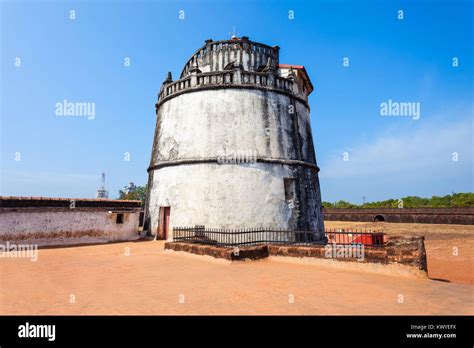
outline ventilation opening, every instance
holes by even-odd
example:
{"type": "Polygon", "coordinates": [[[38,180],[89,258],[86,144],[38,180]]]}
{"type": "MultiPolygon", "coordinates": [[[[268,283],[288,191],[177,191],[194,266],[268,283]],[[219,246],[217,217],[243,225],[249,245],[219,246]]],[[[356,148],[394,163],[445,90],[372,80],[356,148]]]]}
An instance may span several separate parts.
{"type": "Polygon", "coordinates": [[[385,218],[381,215],[376,215],[374,219],[374,222],[385,222],[385,218]]]}
{"type": "Polygon", "coordinates": [[[228,63],[224,68],[224,70],[233,70],[235,67],[235,62],[231,61],[233,62],[228,63]]]}
{"type": "Polygon", "coordinates": [[[116,223],[119,224],[123,224],[124,216],[124,214],[117,214],[116,219],[116,223]]]}
{"type": "Polygon", "coordinates": [[[293,178],[284,178],[284,184],[285,200],[289,201],[295,199],[295,179],[293,178]]]}

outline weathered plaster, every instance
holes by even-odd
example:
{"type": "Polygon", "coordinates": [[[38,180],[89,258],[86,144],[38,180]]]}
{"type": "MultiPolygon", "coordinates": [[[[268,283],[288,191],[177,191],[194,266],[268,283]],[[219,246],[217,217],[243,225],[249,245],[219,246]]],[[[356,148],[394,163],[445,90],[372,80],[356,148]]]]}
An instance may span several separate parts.
{"type": "Polygon", "coordinates": [[[116,224],[117,212],[112,212],[102,209],[75,209],[46,207],[44,208],[0,209],[0,243],[7,242],[22,244],[57,245],[119,241],[138,239],[139,211],[120,212],[123,216],[123,224],[116,224]]]}

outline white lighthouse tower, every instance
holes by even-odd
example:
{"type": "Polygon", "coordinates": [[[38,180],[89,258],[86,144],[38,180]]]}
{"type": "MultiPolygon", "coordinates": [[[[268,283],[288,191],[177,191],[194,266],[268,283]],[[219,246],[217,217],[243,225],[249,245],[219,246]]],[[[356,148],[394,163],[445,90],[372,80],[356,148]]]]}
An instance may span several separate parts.
{"type": "Polygon", "coordinates": [[[165,239],[171,238],[171,227],[202,225],[211,228],[266,228],[313,231],[322,238],[324,230],[318,172],[311,130],[308,96],[314,89],[303,66],[279,64],[279,48],[251,41],[247,37],[235,38],[230,40],[216,41],[209,40],[190,57],[176,81],[169,72],[161,88],[156,105],[156,126],[149,172],[146,218],[151,233],[165,239]]]}

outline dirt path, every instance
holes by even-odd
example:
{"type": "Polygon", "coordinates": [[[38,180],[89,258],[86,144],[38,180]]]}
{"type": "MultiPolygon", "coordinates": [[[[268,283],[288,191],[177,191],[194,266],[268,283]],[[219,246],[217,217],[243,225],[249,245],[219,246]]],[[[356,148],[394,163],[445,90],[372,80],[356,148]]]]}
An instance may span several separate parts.
{"type": "Polygon", "coordinates": [[[408,224],[386,223],[349,222],[345,221],[325,221],[325,228],[352,228],[363,229],[361,228],[381,229],[389,235],[421,235],[425,236],[425,246],[427,253],[428,271],[430,278],[441,279],[458,283],[474,284],[474,225],[452,225],[430,224],[408,224]]]}
{"type": "Polygon", "coordinates": [[[278,262],[269,260],[229,263],[194,255],[164,251],[162,242],[148,241],[40,250],[37,263],[26,259],[4,258],[0,260],[0,314],[230,314],[474,314],[473,295],[474,286],[421,279],[415,279],[335,269],[331,267],[278,262]]]}

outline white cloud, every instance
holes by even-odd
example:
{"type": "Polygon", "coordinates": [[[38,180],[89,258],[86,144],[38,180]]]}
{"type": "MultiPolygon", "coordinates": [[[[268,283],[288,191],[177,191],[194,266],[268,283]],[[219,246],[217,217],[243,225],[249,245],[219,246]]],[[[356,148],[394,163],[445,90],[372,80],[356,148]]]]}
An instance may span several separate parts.
{"type": "Polygon", "coordinates": [[[408,175],[415,175],[434,174],[442,176],[444,172],[453,169],[464,175],[468,172],[472,173],[472,121],[469,117],[459,121],[444,124],[440,122],[428,121],[422,122],[417,129],[389,131],[379,135],[371,142],[353,145],[347,149],[342,149],[337,153],[333,154],[326,162],[320,163],[321,170],[320,177],[324,179],[349,178],[361,177],[366,179],[382,176],[388,177],[404,178],[408,175]],[[453,152],[458,152],[459,161],[453,162],[453,152]],[[343,152],[348,152],[349,160],[343,161],[343,152]]]}

